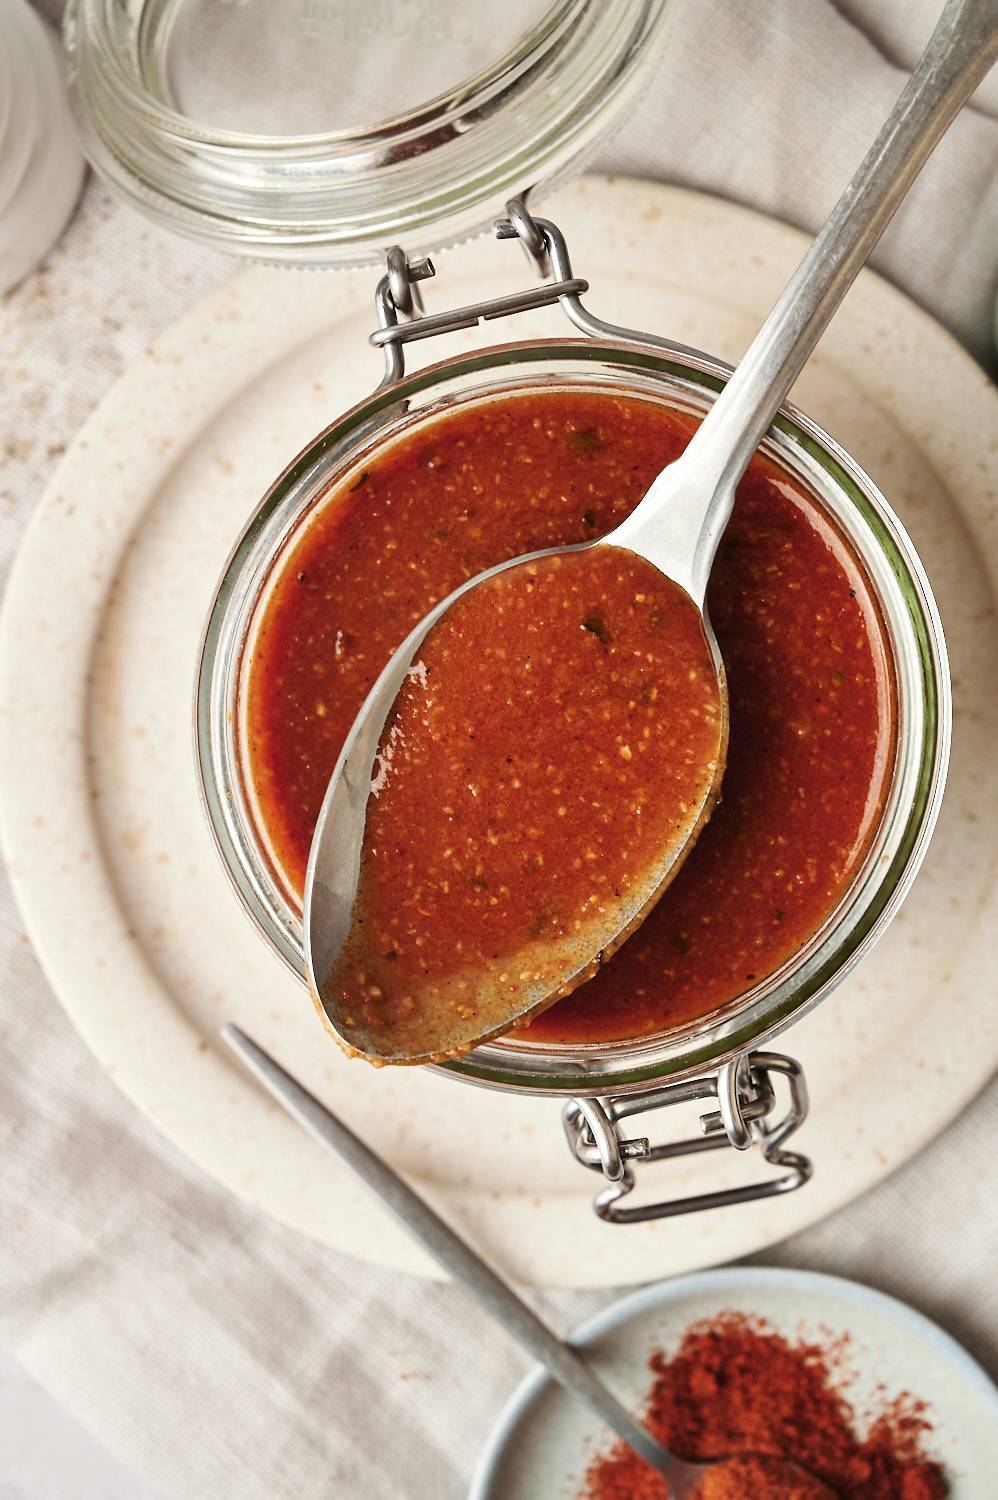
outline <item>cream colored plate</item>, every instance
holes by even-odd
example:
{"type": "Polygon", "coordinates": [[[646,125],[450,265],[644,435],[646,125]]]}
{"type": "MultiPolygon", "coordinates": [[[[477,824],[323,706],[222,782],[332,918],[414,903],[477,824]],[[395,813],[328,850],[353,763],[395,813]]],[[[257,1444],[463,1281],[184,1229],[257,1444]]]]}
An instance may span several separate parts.
{"type": "MultiPolygon", "coordinates": [[[[258,940],[223,875],[198,804],[190,739],[192,677],[202,620],[228,550],[250,510],[291,453],[380,378],[380,357],[368,348],[373,272],[323,274],[247,269],[185,316],[112,390],[64,458],[27,537],[10,586],[0,645],[3,827],[14,880],[34,944],[69,1014],[119,1085],[158,1126],[217,1179],[289,1223],[354,1254],[426,1274],[429,1264],[379,1208],[270,1105],[218,1047],[217,1024],[236,1019],[317,1090],[516,1277],[548,1284],[619,1284],[679,1272],[759,1250],[847,1202],[898,1166],[957,1114],[998,1063],[998,1010],[992,958],[996,899],[997,635],[992,607],[998,465],[998,397],[964,351],[914,306],[871,274],[860,279],[799,385],[795,398],[869,469],[911,530],[939,596],[956,674],[957,723],[951,784],[933,848],[907,907],[877,951],[822,1008],[783,1040],[807,1067],[814,1108],[800,1142],[817,1164],[813,1184],[782,1200],[624,1230],[599,1224],[588,1205],[597,1181],[568,1157],[554,1101],[497,1095],[427,1071],[380,1071],[343,1059],[322,1032],[306,994],[258,940]]],[[[564,227],[595,312],[737,359],[806,244],[799,233],[717,200],[651,184],[587,179],[565,188],[546,208],[564,227]]],[[[483,240],[442,255],[427,299],[434,310],[528,282],[530,273],[517,249],[483,240]]],[[[558,309],[415,346],[417,363],[497,338],[566,331],[558,309]]],[[[682,1194],[750,1171],[746,1160],[709,1157],[648,1168],[646,1184],[682,1194]]],[[[657,1133],[689,1124],[661,1117],[657,1133]]]]}

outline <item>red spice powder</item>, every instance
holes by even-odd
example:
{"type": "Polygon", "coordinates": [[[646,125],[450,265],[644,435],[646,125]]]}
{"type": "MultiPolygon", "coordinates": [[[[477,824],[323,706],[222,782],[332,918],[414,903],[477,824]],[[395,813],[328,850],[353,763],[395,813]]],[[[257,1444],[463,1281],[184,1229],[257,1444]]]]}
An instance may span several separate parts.
{"type": "MultiPolygon", "coordinates": [[[[941,1468],[924,1452],[923,1441],[930,1428],[924,1404],[906,1392],[887,1400],[862,1433],[855,1412],[842,1391],[841,1363],[845,1342],[791,1342],[772,1330],[764,1321],[726,1312],[714,1319],[690,1325],[673,1357],[656,1352],[648,1363],[654,1377],[644,1416],[649,1427],[667,1448],[688,1459],[708,1459],[731,1455],[777,1456],[797,1462],[846,1500],[943,1500],[948,1488],[941,1468]]],[[[669,1500],[666,1483],[622,1444],[591,1464],[580,1500],[669,1500]]],[[[765,1462],[728,1466],[702,1487],[703,1500],[785,1500],[808,1493],[767,1472],[765,1462]]]]}

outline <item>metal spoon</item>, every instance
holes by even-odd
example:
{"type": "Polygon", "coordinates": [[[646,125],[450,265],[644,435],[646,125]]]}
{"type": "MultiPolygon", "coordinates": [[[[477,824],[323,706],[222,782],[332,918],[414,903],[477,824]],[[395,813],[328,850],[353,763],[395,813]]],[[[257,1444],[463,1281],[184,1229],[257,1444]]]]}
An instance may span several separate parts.
{"type": "MultiPolygon", "coordinates": [[[[220,1036],[276,1101],[323,1147],[341,1158],[366,1184],[455,1280],[463,1281],[486,1311],[510,1333],[566,1390],[578,1397],[643,1459],[667,1479],[671,1500],[691,1500],[712,1470],[716,1471],[735,1461],[728,1457],[704,1463],[686,1461],[670,1454],[620,1402],[573,1347],[559,1339],[533,1311],[401,1177],[240,1028],[230,1023],[222,1027],[220,1036]]],[[[808,1481],[808,1495],[817,1500],[834,1500],[834,1491],[794,1462],[766,1458],[767,1466],[778,1462],[780,1476],[798,1484],[808,1481]]]]}
{"type": "MultiPolygon", "coordinates": [[[[869,152],[768,318],[682,456],[660,474],[634,512],[606,538],[584,546],[624,548],[643,557],[684,589],[702,613],[715,551],[731,513],[737,483],[828,322],[942,134],[998,55],[998,0],[949,0],[923,55],[869,152]]],[[[353,922],[372,773],[384,725],[418,650],[430,630],[463,594],[500,572],[552,553],[540,553],[501,565],[469,581],[437,606],[409,635],[377,680],[351,729],[329,785],[315,831],[305,889],[305,947],[310,984],[335,1034],[349,1048],[379,1062],[420,1062],[457,1054],[514,1026],[589,975],[593,953],[610,950],[625,938],[654,902],[608,911],[602,934],[593,929],[589,960],[551,984],[524,988],[513,995],[484,985],[470,1016],[438,1007],[414,1040],[393,1035],[389,1024],[376,1034],[349,1014],[329,980],[353,922]]],[[[657,893],[668,883],[701,825],[714,791],[711,787],[701,806],[691,810],[683,846],[664,850],[657,893]]],[[[724,693],[723,669],[706,614],[702,616],[724,693]]]]}

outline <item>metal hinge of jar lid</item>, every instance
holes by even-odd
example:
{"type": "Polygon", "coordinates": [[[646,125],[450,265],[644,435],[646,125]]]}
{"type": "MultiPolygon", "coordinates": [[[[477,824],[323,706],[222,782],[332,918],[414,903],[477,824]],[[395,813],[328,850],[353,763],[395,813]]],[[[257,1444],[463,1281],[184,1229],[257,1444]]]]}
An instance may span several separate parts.
{"type": "Polygon", "coordinates": [[[418,284],[436,276],[435,268],[429,257],[410,261],[401,247],[395,245],[387,252],[387,270],[375,289],[375,304],[378,326],[368,341],[385,353],[386,368],[379,389],[395,383],[405,375],[404,345],[412,342],[559,303],[570,321],[585,334],[595,338],[643,343],[684,358],[701,358],[699,351],[645,331],[615,325],[598,318],[583,305],[580,297],[589,290],[588,280],[574,276],[565,236],[553,221],[534,217],[521,197],[507,202],[506,216],[495,221],[493,228],[497,240],[519,240],[542,279],[541,285],[431,314],[425,314],[418,284]]]}

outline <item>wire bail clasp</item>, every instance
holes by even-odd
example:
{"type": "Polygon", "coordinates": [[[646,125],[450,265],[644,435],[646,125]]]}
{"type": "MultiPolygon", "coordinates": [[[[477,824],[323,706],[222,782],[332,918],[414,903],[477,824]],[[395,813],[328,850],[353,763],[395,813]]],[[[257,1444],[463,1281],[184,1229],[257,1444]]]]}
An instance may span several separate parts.
{"type": "Polygon", "coordinates": [[[405,375],[404,344],[561,301],[571,318],[571,306],[588,287],[588,281],[573,276],[564,241],[555,226],[532,217],[521,198],[507,204],[507,217],[496,221],[494,228],[497,239],[520,238],[541,275],[547,278],[553,265],[556,280],[523,291],[499,296],[440,313],[425,314],[417,283],[435,276],[435,268],[429,259],[410,261],[401,247],[394,246],[387,252],[387,271],[376,287],[375,304],[379,327],[370,336],[369,343],[384,350],[386,367],[379,389],[394,383],[405,375]],[[559,252],[553,257],[550,252],[556,243],[559,252]]]}
{"type": "Polygon", "coordinates": [[[589,282],[574,275],[565,236],[553,221],[533,216],[522,197],[508,201],[505,216],[495,221],[492,229],[498,240],[519,240],[543,284],[522,291],[490,298],[448,311],[426,315],[417,284],[436,275],[430,259],[409,260],[402,248],[396,245],[387,252],[387,271],[376,287],[375,300],[378,327],[369,337],[369,343],[384,351],[385,371],[379,390],[398,382],[405,374],[404,344],[559,302],[571,324],[590,337],[647,345],[677,356],[701,358],[698,351],[651,333],[608,323],[589,312],[580,299],[589,289],[589,282]]]}
{"type": "Polygon", "coordinates": [[[755,1052],[744,1054],[715,1071],[626,1098],[575,1098],[563,1108],[563,1124],[571,1152],[585,1167],[602,1172],[606,1185],[594,1196],[593,1209],[602,1220],[618,1224],[642,1222],[743,1203],[795,1191],[810,1180],[813,1169],[809,1158],[783,1149],[787,1140],[803,1123],[809,1110],[806,1083],[799,1062],[782,1054],[755,1052]],[[781,1175],[741,1186],[631,1206],[620,1203],[635,1187],[633,1163],[659,1161],[726,1148],[744,1151],[759,1143],[765,1163],[781,1170],[781,1175]],[[701,1136],[655,1145],[646,1137],[627,1137],[619,1128],[626,1118],[672,1104],[715,1098],[719,1107],[700,1116],[701,1136]],[[777,1107],[772,1075],[782,1075],[789,1089],[789,1106],[780,1120],[770,1119],[777,1107]]]}

